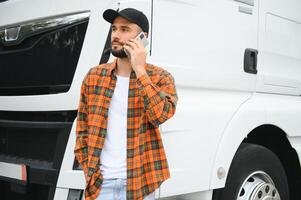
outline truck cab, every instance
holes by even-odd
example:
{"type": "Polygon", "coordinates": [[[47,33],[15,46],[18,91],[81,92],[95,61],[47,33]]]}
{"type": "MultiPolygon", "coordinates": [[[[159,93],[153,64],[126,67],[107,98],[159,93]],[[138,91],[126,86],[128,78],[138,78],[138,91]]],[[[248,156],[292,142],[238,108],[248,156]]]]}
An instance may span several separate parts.
{"type": "Polygon", "coordinates": [[[103,11],[109,8],[119,10],[130,7],[144,11],[150,22],[150,29],[147,62],[164,68],[174,76],[179,99],[175,116],[160,126],[161,134],[171,174],[171,178],[164,182],[156,192],[156,198],[164,200],[186,199],[218,200],[267,198],[300,200],[301,109],[301,3],[295,0],[283,1],[259,0],[173,0],[93,0],[86,2],[78,0],[47,0],[43,1],[29,0],[9,1],[0,1],[0,110],[0,199],[63,200],[83,199],[85,184],[84,174],[74,155],[76,118],[82,81],[90,68],[115,59],[109,54],[110,42],[110,25],[102,17],[103,11]]]}

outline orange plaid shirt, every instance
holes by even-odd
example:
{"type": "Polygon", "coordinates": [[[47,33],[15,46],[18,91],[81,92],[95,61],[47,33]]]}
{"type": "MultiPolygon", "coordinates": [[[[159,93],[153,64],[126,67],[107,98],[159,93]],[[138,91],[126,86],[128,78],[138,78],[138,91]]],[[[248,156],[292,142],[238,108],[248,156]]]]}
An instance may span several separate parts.
{"type": "MultiPolygon", "coordinates": [[[[173,78],[171,74],[162,68],[148,64],[145,67],[147,73],[137,78],[135,73],[132,69],[130,76],[128,99],[127,122],[127,200],[142,200],[145,196],[159,188],[162,182],[170,177],[167,160],[158,126],[174,115],[178,98],[173,78]]],[[[86,181],[85,196],[85,200],[91,200],[97,198],[101,189],[101,185],[103,181],[103,177],[100,171],[100,156],[107,131],[108,110],[117,80],[115,73],[116,64],[116,60],[112,63],[104,64],[91,68],[85,77],[81,87],[81,92],[77,118],[75,155],[82,167],[84,172],[86,181]]]]}

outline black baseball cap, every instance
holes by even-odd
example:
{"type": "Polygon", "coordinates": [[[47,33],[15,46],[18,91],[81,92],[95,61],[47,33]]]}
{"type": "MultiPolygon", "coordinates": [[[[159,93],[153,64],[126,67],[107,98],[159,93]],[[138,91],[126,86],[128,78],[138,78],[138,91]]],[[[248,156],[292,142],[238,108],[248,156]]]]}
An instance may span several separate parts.
{"type": "Polygon", "coordinates": [[[127,8],[118,12],[118,11],[112,9],[108,9],[104,11],[103,16],[103,18],[107,21],[112,24],[117,16],[120,16],[135,24],[137,24],[143,31],[148,33],[149,31],[149,22],[145,14],[142,12],[136,9],[132,8],[127,8]]]}

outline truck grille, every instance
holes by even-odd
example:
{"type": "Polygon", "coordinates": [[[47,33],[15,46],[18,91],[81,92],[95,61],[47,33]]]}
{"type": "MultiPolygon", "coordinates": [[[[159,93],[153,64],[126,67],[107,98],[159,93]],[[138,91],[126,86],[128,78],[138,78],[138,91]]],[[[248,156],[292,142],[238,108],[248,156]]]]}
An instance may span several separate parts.
{"type": "Polygon", "coordinates": [[[24,185],[18,183],[13,180],[9,180],[0,177],[0,189],[1,199],[5,200],[8,199],[20,200],[27,199],[33,200],[38,199],[53,199],[55,189],[59,172],[67,143],[72,125],[77,113],[76,111],[59,111],[37,112],[16,112],[0,111],[0,162],[4,162],[20,164],[25,164],[27,169],[28,182],[24,185]]]}

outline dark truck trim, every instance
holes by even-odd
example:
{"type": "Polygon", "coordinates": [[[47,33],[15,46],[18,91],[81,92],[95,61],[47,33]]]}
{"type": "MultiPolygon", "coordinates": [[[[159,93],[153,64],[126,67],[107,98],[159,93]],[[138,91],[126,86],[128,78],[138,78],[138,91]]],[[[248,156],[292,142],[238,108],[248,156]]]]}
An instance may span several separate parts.
{"type": "Polygon", "coordinates": [[[5,162],[9,163],[22,164],[26,165],[27,177],[27,182],[23,184],[10,178],[0,177],[0,189],[1,199],[6,200],[10,199],[19,200],[23,199],[40,200],[51,200],[53,199],[59,173],[72,125],[77,115],[77,111],[40,111],[34,112],[24,111],[0,111],[0,162],[5,162]]]}
{"type": "Polygon", "coordinates": [[[71,86],[81,52],[89,20],[90,12],[83,12],[79,13],[74,13],[66,15],[51,17],[18,24],[13,24],[0,28],[0,96],[38,95],[45,94],[54,94],[68,92],[71,86]]]}

